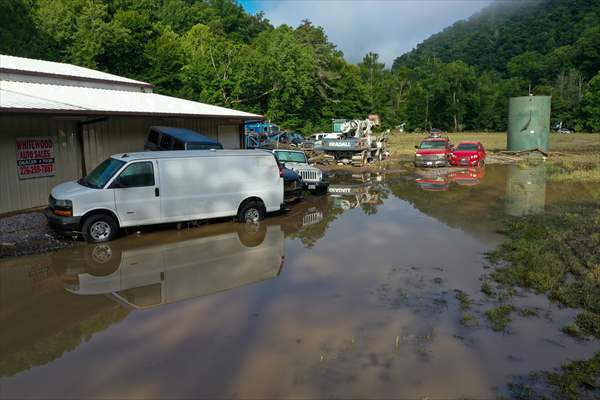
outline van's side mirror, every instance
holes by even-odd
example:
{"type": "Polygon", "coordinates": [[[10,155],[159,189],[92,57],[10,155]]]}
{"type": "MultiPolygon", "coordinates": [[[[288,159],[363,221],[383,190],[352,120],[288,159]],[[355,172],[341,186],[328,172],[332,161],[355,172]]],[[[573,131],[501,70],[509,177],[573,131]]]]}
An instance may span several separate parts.
{"type": "Polygon", "coordinates": [[[417,145],[414,146],[416,150],[417,149],[420,147],[417,145]]]}

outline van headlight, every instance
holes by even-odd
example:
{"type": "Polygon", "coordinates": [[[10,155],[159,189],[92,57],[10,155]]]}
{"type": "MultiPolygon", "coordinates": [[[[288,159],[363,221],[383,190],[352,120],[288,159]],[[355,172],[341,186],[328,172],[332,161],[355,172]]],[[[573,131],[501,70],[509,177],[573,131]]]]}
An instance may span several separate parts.
{"type": "Polygon", "coordinates": [[[54,204],[56,207],[67,208],[69,209],[72,208],[72,201],[70,200],[55,199],[55,204],[54,204]]]}
{"type": "Polygon", "coordinates": [[[422,155],[420,154],[415,154],[416,157],[422,157],[422,155]]]}

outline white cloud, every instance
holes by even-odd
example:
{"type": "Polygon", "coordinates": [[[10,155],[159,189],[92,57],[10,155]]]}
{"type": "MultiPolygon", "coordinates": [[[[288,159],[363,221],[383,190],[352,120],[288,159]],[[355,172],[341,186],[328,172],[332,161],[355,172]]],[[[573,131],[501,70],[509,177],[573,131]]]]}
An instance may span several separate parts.
{"type": "Polygon", "coordinates": [[[274,25],[285,24],[296,26],[304,19],[309,19],[316,25],[324,27],[330,41],[336,44],[350,62],[359,62],[368,51],[378,52],[381,60],[389,67],[396,57],[410,50],[432,34],[440,31],[458,20],[468,18],[493,0],[361,0],[245,0],[245,4],[251,3],[249,8],[264,11],[266,16],[274,25]]]}

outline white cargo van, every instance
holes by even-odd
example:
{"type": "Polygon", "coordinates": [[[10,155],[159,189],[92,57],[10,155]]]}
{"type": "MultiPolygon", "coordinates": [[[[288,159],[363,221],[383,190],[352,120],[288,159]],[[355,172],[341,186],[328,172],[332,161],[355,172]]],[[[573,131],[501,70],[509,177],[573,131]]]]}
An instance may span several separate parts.
{"type": "Polygon", "coordinates": [[[51,227],[59,230],[81,232],[89,242],[105,242],[114,238],[119,228],[233,216],[242,222],[257,221],[263,218],[266,213],[281,210],[284,204],[282,171],[273,154],[263,150],[199,150],[134,153],[114,155],[102,163],[89,174],[78,181],[64,183],[53,188],[45,214],[51,227]]]}

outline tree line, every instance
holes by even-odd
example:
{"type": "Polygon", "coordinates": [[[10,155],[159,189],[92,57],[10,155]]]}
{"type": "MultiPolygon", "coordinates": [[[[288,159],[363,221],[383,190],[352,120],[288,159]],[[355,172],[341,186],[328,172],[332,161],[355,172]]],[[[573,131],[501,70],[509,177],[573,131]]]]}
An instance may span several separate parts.
{"type": "MultiPolygon", "coordinates": [[[[566,44],[546,49],[518,49],[522,42],[512,43],[514,55],[505,63],[489,62],[490,53],[481,52],[481,58],[475,58],[456,47],[454,59],[439,49],[454,45],[461,32],[468,32],[468,49],[476,45],[478,16],[456,26],[434,37],[434,49],[427,40],[414,51],[398,58],[392,68],[386,68],[376,53],[369,53],[357,65],[346,62],[343,53],[328,39],[323,29],[304,19],[296,28],[285,25],[274,27],[261,12],[251,16],[234,0],[0,0],[0,53],[71,63],[150,82],[155,85],[155,92],[262,114],[284,127],[306,133],[330,130],[331,118],[365,118],[368,113],[380,113],[385,128],[404,124],[406,130],[437,128],[453,130],[506,130],[508,97],[532,93],[553,95],[553,119],[578,130],[600,130],[600,76],[598,72],[600,29],[595,23],[566,44]]],[[[583,19],[599,14],[597,6],[585,10],[583,19]]],[[[519,21],[520,13],[506,13],[506,21],[519,21]]],[[[551,15],[557,0],[546,6],[551,15]]],[[[498,58],[506,57],[506,52],[498,52],[498,58]]],[[[482,34],[479,41],[488,40],[482,34]]]]}

